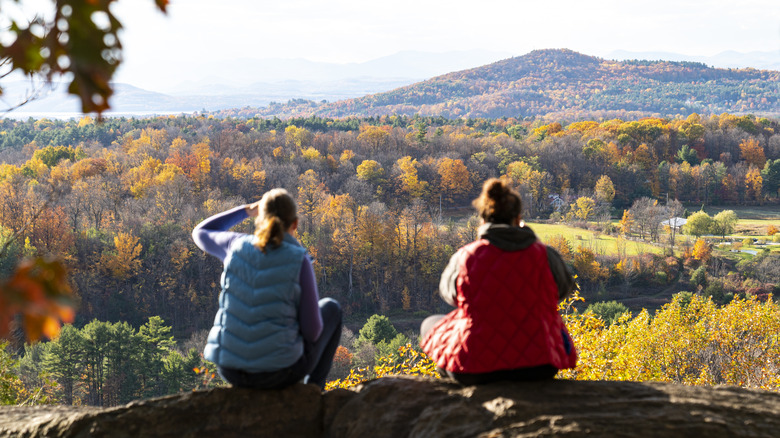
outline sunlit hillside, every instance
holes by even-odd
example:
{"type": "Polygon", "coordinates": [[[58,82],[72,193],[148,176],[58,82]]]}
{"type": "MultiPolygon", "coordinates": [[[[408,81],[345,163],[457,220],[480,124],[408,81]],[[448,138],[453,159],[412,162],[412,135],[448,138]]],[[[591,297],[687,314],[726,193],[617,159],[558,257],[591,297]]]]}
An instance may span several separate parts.
{"type": "Polygon", "coordinates": [[[473,69],[455,72],[386,92],[330,103],[315,102],[299,99],[283,104],[274,104],[256,111],[259,115],[284,117],[316,115],[334,117],[397,114],[454,117],[504,117],[553,116],[571,118],[602,116],[640,117],[649,115],[667,117],[693,113],[718,114],[723,112],[771,115],[780,113],[780,72],[749,69],[721,69],[694,62],[644,61],[613,61],[589,56],[565,49],[540,50],[473,69]]]}

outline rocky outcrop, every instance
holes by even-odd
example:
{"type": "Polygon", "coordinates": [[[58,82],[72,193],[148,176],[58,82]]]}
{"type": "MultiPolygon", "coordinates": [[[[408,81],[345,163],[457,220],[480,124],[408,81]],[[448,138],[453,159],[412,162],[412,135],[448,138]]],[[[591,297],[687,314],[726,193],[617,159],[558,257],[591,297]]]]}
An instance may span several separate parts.
{"type": "Polygon", "coordinates": [[[727,387],[692,387],[661,383],[578,381],[557,380],[548,382],[501,383],[465,388],[449,381],[406,377],[375,379],[353,390],[336,390],[321,394],[316,387],[300,384],[280,391],[257,391],[234,388],[222,388],[140,401],[111,409],[63,407],[7,407],[0,410],[0,437],[389,437],[533,437],[537,436],[684,437],[775,437],[780,435],[780,394],[727,387]]]}

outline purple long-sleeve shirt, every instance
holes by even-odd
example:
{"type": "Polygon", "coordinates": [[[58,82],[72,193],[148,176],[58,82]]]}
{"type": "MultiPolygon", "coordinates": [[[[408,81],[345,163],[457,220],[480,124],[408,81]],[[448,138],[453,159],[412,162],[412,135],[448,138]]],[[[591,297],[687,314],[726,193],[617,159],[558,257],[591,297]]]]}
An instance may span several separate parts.
{"type": "MultiPolygon", "coordinates": [[[[243,233],[227,231],[248,217],[245,204],[207,218],[195,227],[192,233],[193,240],[200,249],[224,261],[232,244],[238,239],[247,236],[243,233]]],[[[308,257],[304,257],[300,274],[301,300],[298,315],[299,324],[302,335],[307,341],[313,342],[317,340],[322,332],[323,324],[318,303],[319,299],[316,281],[312,265],[308,257]]]]}

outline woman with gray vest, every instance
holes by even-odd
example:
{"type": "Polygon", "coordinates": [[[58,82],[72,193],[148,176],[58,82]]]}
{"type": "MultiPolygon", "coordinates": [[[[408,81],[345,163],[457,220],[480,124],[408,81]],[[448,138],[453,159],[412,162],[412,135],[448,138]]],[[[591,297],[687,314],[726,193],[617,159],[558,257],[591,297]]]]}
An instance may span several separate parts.
{"type": "Polygon", "coordinates": [[[219,308],[204,351],[204,357],[218,365],[218,371],[224,380],[236,386],[264,389],[283,388],[302,380],[323,388],[341,335],[342,319],[340,305],[330,297],[320,300],[311,261],[306,251],[292,235],[298,224],[295,202],[285,189],[272,189],[255,203],[240,206],[208,218],[196,226],[192,234],[198,247],[223,261],[224,269],[221,279],[222,290],[219,296],[219,308]],[[255,235],[227,231],[248,217],[255,217],[255,235]]]}

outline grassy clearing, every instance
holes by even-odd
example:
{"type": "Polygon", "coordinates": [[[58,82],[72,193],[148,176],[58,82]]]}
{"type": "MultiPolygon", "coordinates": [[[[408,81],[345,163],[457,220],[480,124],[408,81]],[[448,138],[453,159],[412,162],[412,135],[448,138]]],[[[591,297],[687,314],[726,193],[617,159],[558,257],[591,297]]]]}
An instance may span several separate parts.
{"type": "Polygon", "coordinates": [[[768,227],[773,226],[780,229],[780,219],[774,220],[746,219],[740,219],[736,225],[734,235],[737,236],[742,236],[761,237],[771,239],[768,235],[768,227]]]}
{"type": "MultiPolygon", "coordinates": [[[[549,224],[527,223],[543,242],[554,236],[559,235],[565,237],[571,244],[575,251],[580,245],[593,251],[597,254],[608,255],[618,255],[618,246],[616,237],[583,229],[560,224],[549,224]]],[[[664,248],[644,242],[625,240],[625,248],[626,254],[630,256],[648,253],[662,254],[664,248]]]]}
{"type": "MultiPolygon", "coordinates": [[[[708,206],[703,209],[711,216],[725,210],[733,210],[740,219],[751,220],[765,220],[778,222],[780,219],[780,206],[774,205],[769,206],[708,206]]],[[[699,210],[702,206],[693,206],[689,205],[685,207],[692,213],[699,210]]]]}

